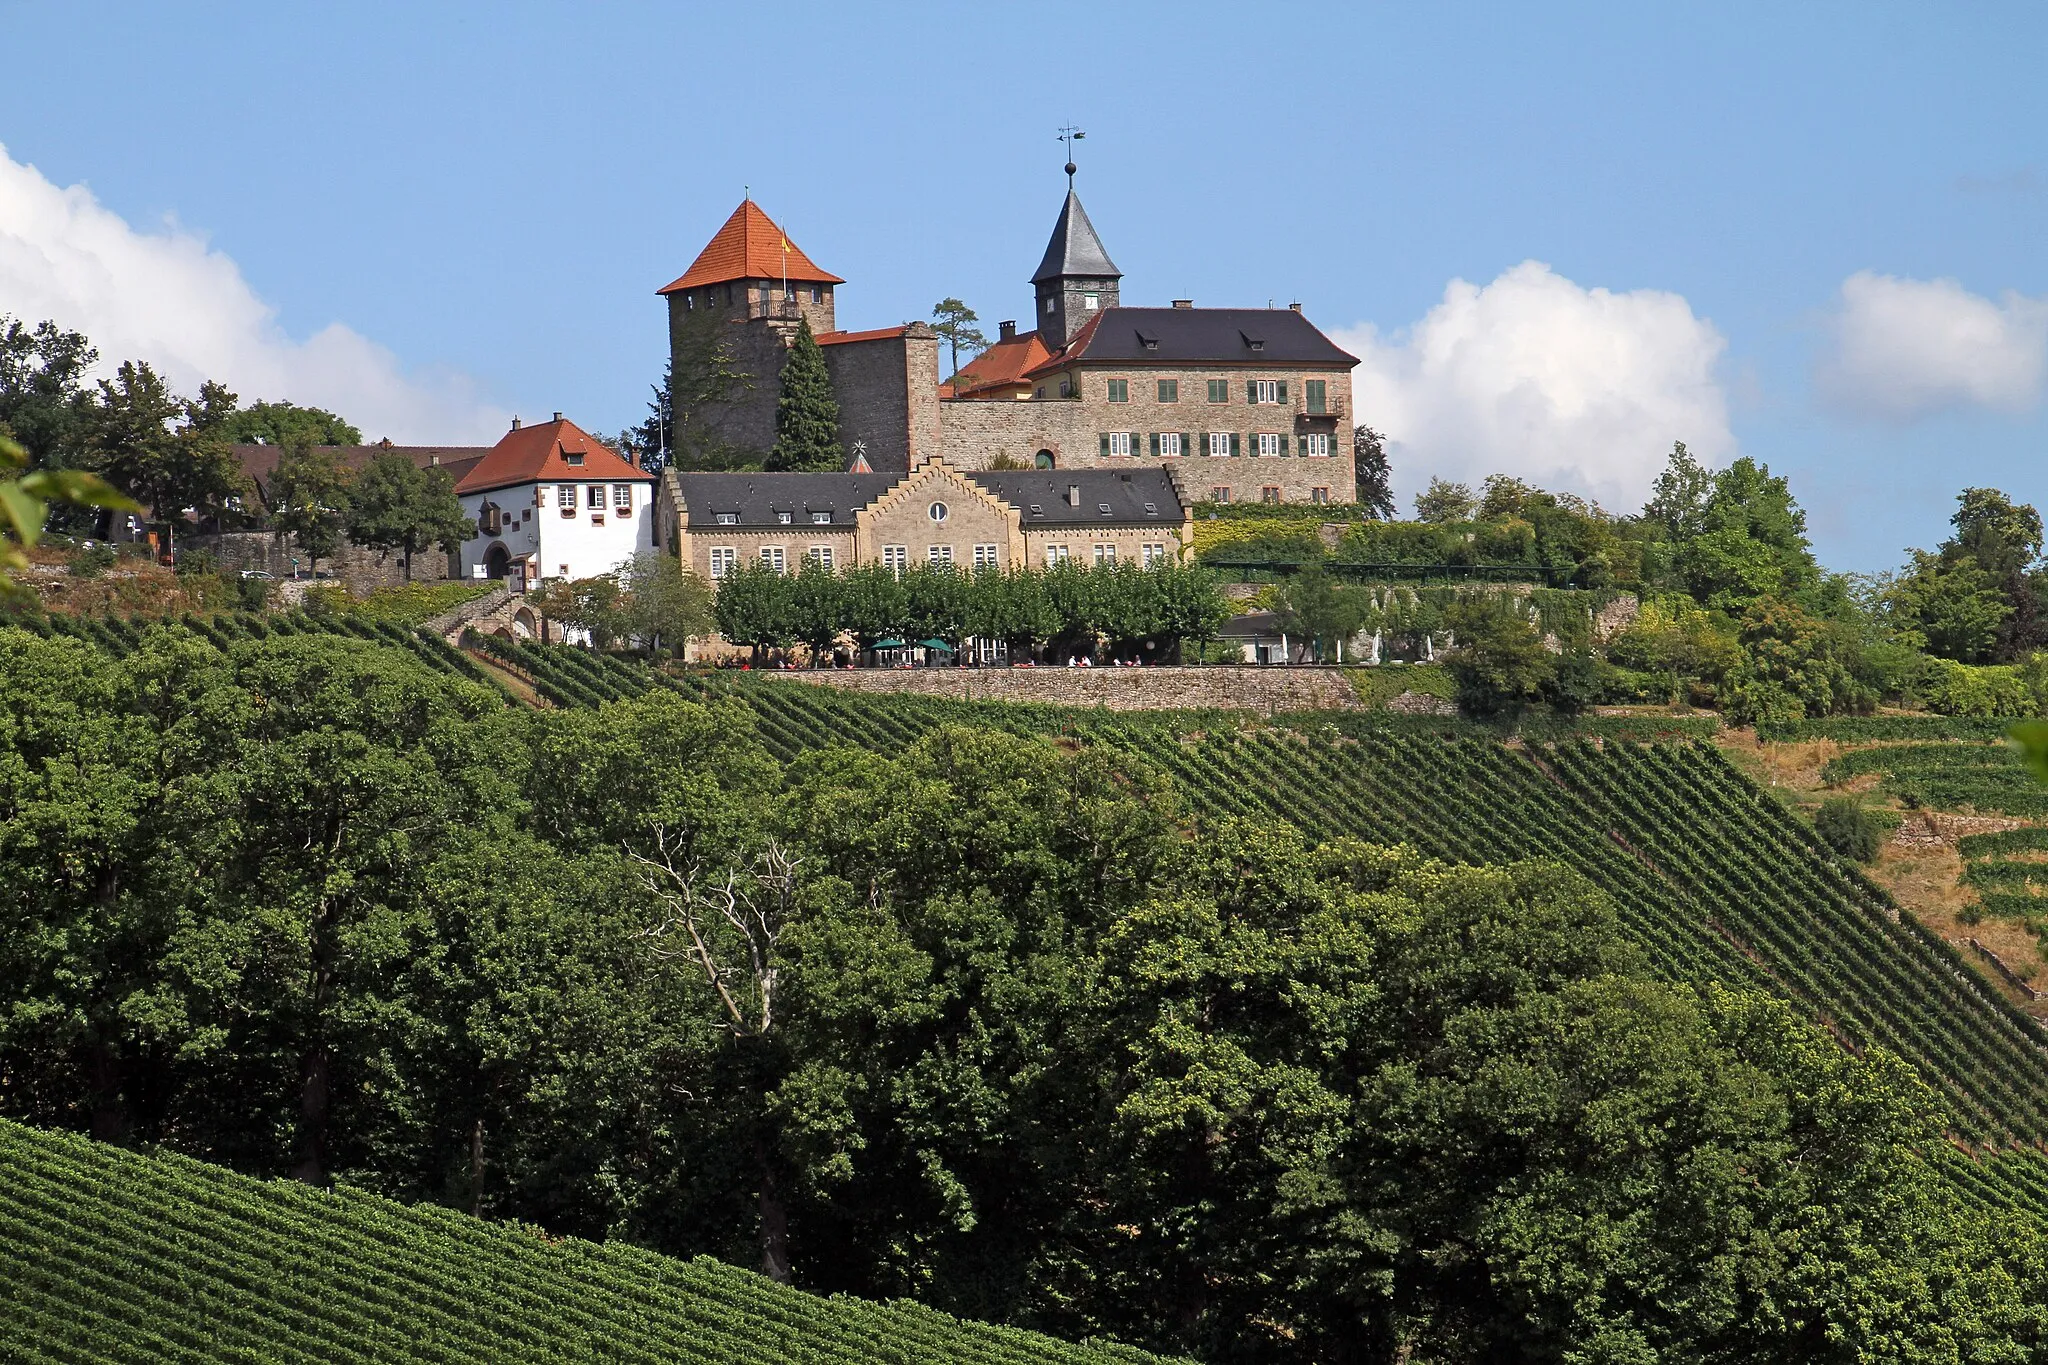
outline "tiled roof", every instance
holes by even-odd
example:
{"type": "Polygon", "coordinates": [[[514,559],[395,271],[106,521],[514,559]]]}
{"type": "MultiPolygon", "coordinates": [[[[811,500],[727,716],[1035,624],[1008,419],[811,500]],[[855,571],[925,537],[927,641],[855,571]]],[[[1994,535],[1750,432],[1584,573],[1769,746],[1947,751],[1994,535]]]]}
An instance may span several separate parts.
{"type": "Polygon", "coordinates": [[[710,284],[749,279],[785,279],[809,283],[838,284],[844,280],[817,267],[751,199],[743,201],[705,247],[685,274],[657,292],[663,294],[710,284]]]}
{"type": "Polygon", "coordinates": [[[906,325],[895,326],[856,332],[838,331],[817,334],[814,338],[818,345],[824,346],[900,337],[908,330],[906,325]]]}
{"type": "MultiPolygon", "coordinates": [[[[420,468],[437,467],[447,470],[457,481],[492,448],[479,446],[402,446],[380,443],[371,445],[326,446],[312,448],[331,452],[342,467],[353,470],[364,468],[379,455],[394,454],[405,456],[420,468]]],[[[284,446],[264,443],[237,443],[230,447],[244,474],[264,492],[285,450],[284,446]]]]}
{"type": "Polygon", "coordinates": [[[953,397],[970,397],[980,392],[1023,382],[1026,374],[1047,360],[1051,354],[1036,331],[999,341],[964,366],[953,382],[953,397]]]}
{"type": "Polygon", "coordinates": [[[1121,274],[1109,258],[1076,193],[1070,188],[1042,261],[1032,278],[1033,284],[1064,277],[1120,278],[1121,274]]]}
{"type": "Polygon", "coordinates": [[[1075,362],[1157,364],[1165,365],[1248,364],[1352,366],[1357,358],[1339,348],[1300,313],[1292,309],[1164,308],[1117,307],[1103,311],[1034,373],[1049,371],[1075,362]]]}
{"type": "MultiPolygon", "coordinates": [[[[911,476],[901,473],[677,473],[675,486],[688,511],[688,526],[694,531],[726,526],[755,529],[787,525],[794,532],[807,525],[851,528],[857,513],[911,476]],[[721,513],[737,519],[720,524],[721,513]],[[787,524],[779,519],[781,512],[791,515],[787,524]]],[[[964,472],[964,477],[1019,509],[1023,526],[1144,524],[1179,527],[1184,512],[1171,479],[1164,469],[1154,466],[1122,470],[1106,469],[964,472]]]]}
{"type": "Polygon", "coordinates": [[[457,492],[465,494],[534,482],[586,480],[601,481],[653,480],[653,476],[628,462],[571,422],[558,418],[552,421],[514,428],[458,481],[457,492]],[[570,456],[580,457],[580,463],[570,464],[570,456]]]}

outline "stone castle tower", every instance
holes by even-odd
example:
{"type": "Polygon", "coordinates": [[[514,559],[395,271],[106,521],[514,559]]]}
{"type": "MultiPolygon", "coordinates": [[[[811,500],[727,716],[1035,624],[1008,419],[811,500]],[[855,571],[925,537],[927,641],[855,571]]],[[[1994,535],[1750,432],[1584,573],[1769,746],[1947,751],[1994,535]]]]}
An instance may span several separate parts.
{"type": "Polygon", "coordinates": [[[817,265],[749,198],[736,209],[683,275],[657,292],[666,300],[676,401],[675,426],[678,458],[726,467],[760,457],[773,445],[782,367],[801,323],[806,321],[823,350],[841,410],[841,437],[850,458],[863,458],[875,469],[908,469],[916,456],[938,453],[937,335],[923,322],[848,334],[836,328],[835,287],[845,282],[817,265]]]}
{"type": "Polygon", "coordinates": [[[1110,259],[1072,186],[1072,165],[1068,165],[1069,190],[1040,265],[1032,278],[1036,296],[1037,330],[1047,349],[1056,351],[1103,310],[1119,306],[1120,272],[1110,259]]]}

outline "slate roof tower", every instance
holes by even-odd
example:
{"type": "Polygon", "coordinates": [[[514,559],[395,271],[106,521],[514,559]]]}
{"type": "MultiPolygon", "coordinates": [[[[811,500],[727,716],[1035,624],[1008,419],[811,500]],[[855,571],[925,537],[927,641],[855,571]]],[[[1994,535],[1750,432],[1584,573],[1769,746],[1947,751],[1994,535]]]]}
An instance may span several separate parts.
{"type": "Polygon", "coordinates": [[[1049,351],[1056,352],[1103,310],[1118,306],[1121,273],[1108,256],[1073,187],[1074,164],[1069,162],[1066,168],[1069,179],[1068,193],[1041,263],[1031,279],[1036,292],[1037,331],[1049,351]]]}

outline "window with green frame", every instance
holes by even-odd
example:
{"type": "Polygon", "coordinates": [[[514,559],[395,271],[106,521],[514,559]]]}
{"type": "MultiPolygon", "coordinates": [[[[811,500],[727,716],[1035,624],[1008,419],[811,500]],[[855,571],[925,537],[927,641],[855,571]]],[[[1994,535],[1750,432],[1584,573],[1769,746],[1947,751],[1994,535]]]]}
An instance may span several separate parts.
{"type": "Polygon", "coordinates": [[[1158,379],[1157,384],[1157,401],[1164,403],[1173,403],[1178,401],[1178,379],[1158,379]]]}
{"type": "Polygon", "coordinates": [[[1227,380],[1221,379],[1212,379],[1207,382],[1208,398],[1209,403],[1227,403],[1229,399],[1229,384],[1227,380]]]}
{"type": "Polygon", "coordinates": [[[1107,381],[1108,401],[1112,403],[1127,403],[1129,399],[1129,385],[1126,379],[1111,379],[1107,381]]]}
{"type": "Polygon", "coordinates": [[[1304,382],[1306,410],[1310,414],[1324,414],[1327,410],[1326,381],[1313,379],[1304,382]]]}

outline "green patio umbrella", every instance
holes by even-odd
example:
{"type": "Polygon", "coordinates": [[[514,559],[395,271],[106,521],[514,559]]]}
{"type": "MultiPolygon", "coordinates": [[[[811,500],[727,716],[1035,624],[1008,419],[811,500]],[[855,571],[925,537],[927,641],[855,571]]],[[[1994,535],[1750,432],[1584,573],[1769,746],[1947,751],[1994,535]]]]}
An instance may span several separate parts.
{"type": "Polygon", "coordinates": [[[948,653],[955,653],[953,647],[943,641],[936,639],[928,639],[920,642],[922,646],[928,649],[933,649],[948,653]]]}

